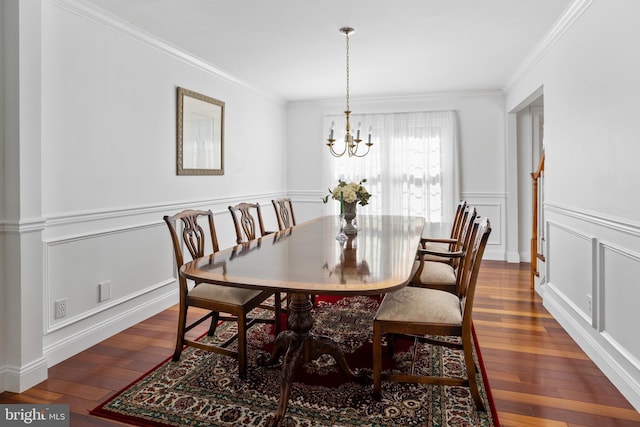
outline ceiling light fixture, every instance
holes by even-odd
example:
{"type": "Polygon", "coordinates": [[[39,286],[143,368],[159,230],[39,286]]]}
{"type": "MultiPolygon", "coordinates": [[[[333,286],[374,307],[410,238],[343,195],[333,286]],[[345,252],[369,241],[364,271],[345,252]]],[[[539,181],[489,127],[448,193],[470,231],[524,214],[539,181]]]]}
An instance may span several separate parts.
{"type": "Polygon", "coordinates": [[[329,133],[328,143],[326,144],[329,148],[331,154],[336,157],[340,157],[347,153],[349,157],[364,157],[369,151],[373,144],[371,141],[371,135],[372,127],[369,128],[366,145],[366,151],[358,154],[358,150],[362,141],[360,137],[361,129],[361,123],[358,123],[355,139],[351,132],[350,119],[351,113],[349,103],[349,53],[349,35],[355,31],[352,27],[344,27],[339,30],[345,35],[346,41],[346,110],[344,111],[346,118],[346,131],[344,139],[344,149],[339,153],[334,150],[334,144],[336,140],[334,138],[334,132],[335,122],[331,122],[331,127],[329,133]]]}

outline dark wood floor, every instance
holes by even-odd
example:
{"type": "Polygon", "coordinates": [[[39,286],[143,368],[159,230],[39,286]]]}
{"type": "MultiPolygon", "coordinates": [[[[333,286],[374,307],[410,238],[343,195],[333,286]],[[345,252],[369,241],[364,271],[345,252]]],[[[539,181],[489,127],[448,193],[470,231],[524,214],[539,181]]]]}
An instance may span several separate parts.
{"type": "MultiPolygon", "coordinates": [[[[534,427],[575,427],[640,426],[640,415],[627,401],[542,306],[540,298],[529,291],[528,264],[512,264],[488,261],[483,263],[474,310],[474,322],[500,421],[503,426],[534,427]]],[[[164,360],[172,353],[177,315],[177,308],[173,307],[49,369],[49,379],[21,394],[0,393],[0,403],[61,403],[71,405],[71,426],[111,426],[120,424],[89,416],[87,412],[164,360]]]]}

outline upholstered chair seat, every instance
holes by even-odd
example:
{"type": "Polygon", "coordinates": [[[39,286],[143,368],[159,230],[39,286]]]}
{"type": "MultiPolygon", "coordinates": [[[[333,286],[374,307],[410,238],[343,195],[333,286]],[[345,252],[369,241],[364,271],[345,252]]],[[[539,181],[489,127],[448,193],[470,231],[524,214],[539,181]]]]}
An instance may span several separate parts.
{"type": "MultiPolygon", "coordinates": [[[[427,287],[431,285],[437,284],[451,286],[455,286],[457,278],[456,270],[448,264],[435,261],[428,261],[424,260],[424,266],[418,278],[420,283],[421,284],[427,287]]],[[[416,264],[419,265],[420,261],[416,261],[416,264]]]]}
{"type": "Polygon", "coordinates": [[[452,325],[462,325],[462,313],[460,307],[460,301],[458,297],[452,293],[431,289],[411,287],[405,287],[394,292],[387,294],[376,315],[376,319],[380,321],[410,322],[433,323],[452,325]],[[429,310],[425,310],[424,307],[429,307],[429,310]]]}
{"type": "Polygon", "coordinates": [[[236,305],[243,305],[256,298],[262,293],[262,291],[256,290],[251,290],[226,286],[215,285],[206,283],[202,283],[191,289],[187,294],[187,298],[193,301],[198,299],[205,301],[215,300],[221,303],[236,305]]]}
{"type": "Polygon", "coordinates": [[[461,265],[468,247],[473,224],[477,216],[477,209],[467,206],[462,216],[461,233],[460,238],[454,241],[450,239],[434,239],[430,242],[423,241],[417,255],[415,273],[411,283],[412,286],[442,290],[456,294],[459,292],[461,265]],[[442,243],[444,242],[451,242],[454,248],[441,252],[432,251],[426,248],[429,243],[442,243]]]}

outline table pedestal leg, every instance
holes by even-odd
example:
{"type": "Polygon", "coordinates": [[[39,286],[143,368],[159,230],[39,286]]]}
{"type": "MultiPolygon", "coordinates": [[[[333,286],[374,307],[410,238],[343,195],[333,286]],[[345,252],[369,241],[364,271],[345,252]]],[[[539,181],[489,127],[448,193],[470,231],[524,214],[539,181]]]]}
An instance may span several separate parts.
{"type": "Polygon", "coordinates": [[[312,304],[307,294],[290,294],[289,299],[288,330],[281,332],[276,338],[271,356],[265,361],[266,357],[258,359],[259,365],[266,366],[276,364],[282,354],[283,359],[280,377],[280,393],[278,410],[275,416],[271,421],[270,426],[278,426],[284,419],[291,391],[291,385],[295,371],[301,364],[316,359],[324,354],[329,354],[336,360],[343,371],[350,379],[366,383],[370,383],[370,378],[365,375],[359,375],[353,372],[348,365],[344,354],[339,345],[329,337],[316,335],[310,332],[313,325],[311,313],[312,304]]]}

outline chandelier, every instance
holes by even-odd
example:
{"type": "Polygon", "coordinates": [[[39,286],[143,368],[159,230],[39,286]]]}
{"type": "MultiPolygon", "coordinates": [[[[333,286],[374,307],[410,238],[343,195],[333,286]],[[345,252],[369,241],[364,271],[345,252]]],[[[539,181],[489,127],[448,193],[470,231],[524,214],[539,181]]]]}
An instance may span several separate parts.
{"type": "Polygon", "coordinates": [[[354,137],[351,132],[350,120],[349,91],[349,35],[355,31],[352,27],[342,27],[339,31],[345,34],[346,42],[346,110],[344,111],[346,118],[346,131],[344,139],[344,147],[341,152],[335,151],[334,144],[336,141],[334,138],[334,132],[335,122],[332,121],[329,133],[328,143],[326,144],[329,148],[331,154],[336,157],[340,157],[347,153],[349,157],[364,157],[369,151],[373,144],[371,141],[371,133],[372,129],[370,126],[368,132],[366,145],[366,151],[358,151],[361,146],[362,139],[360,138],[361,132],[361,123],[359,123],[354,137]]]}

